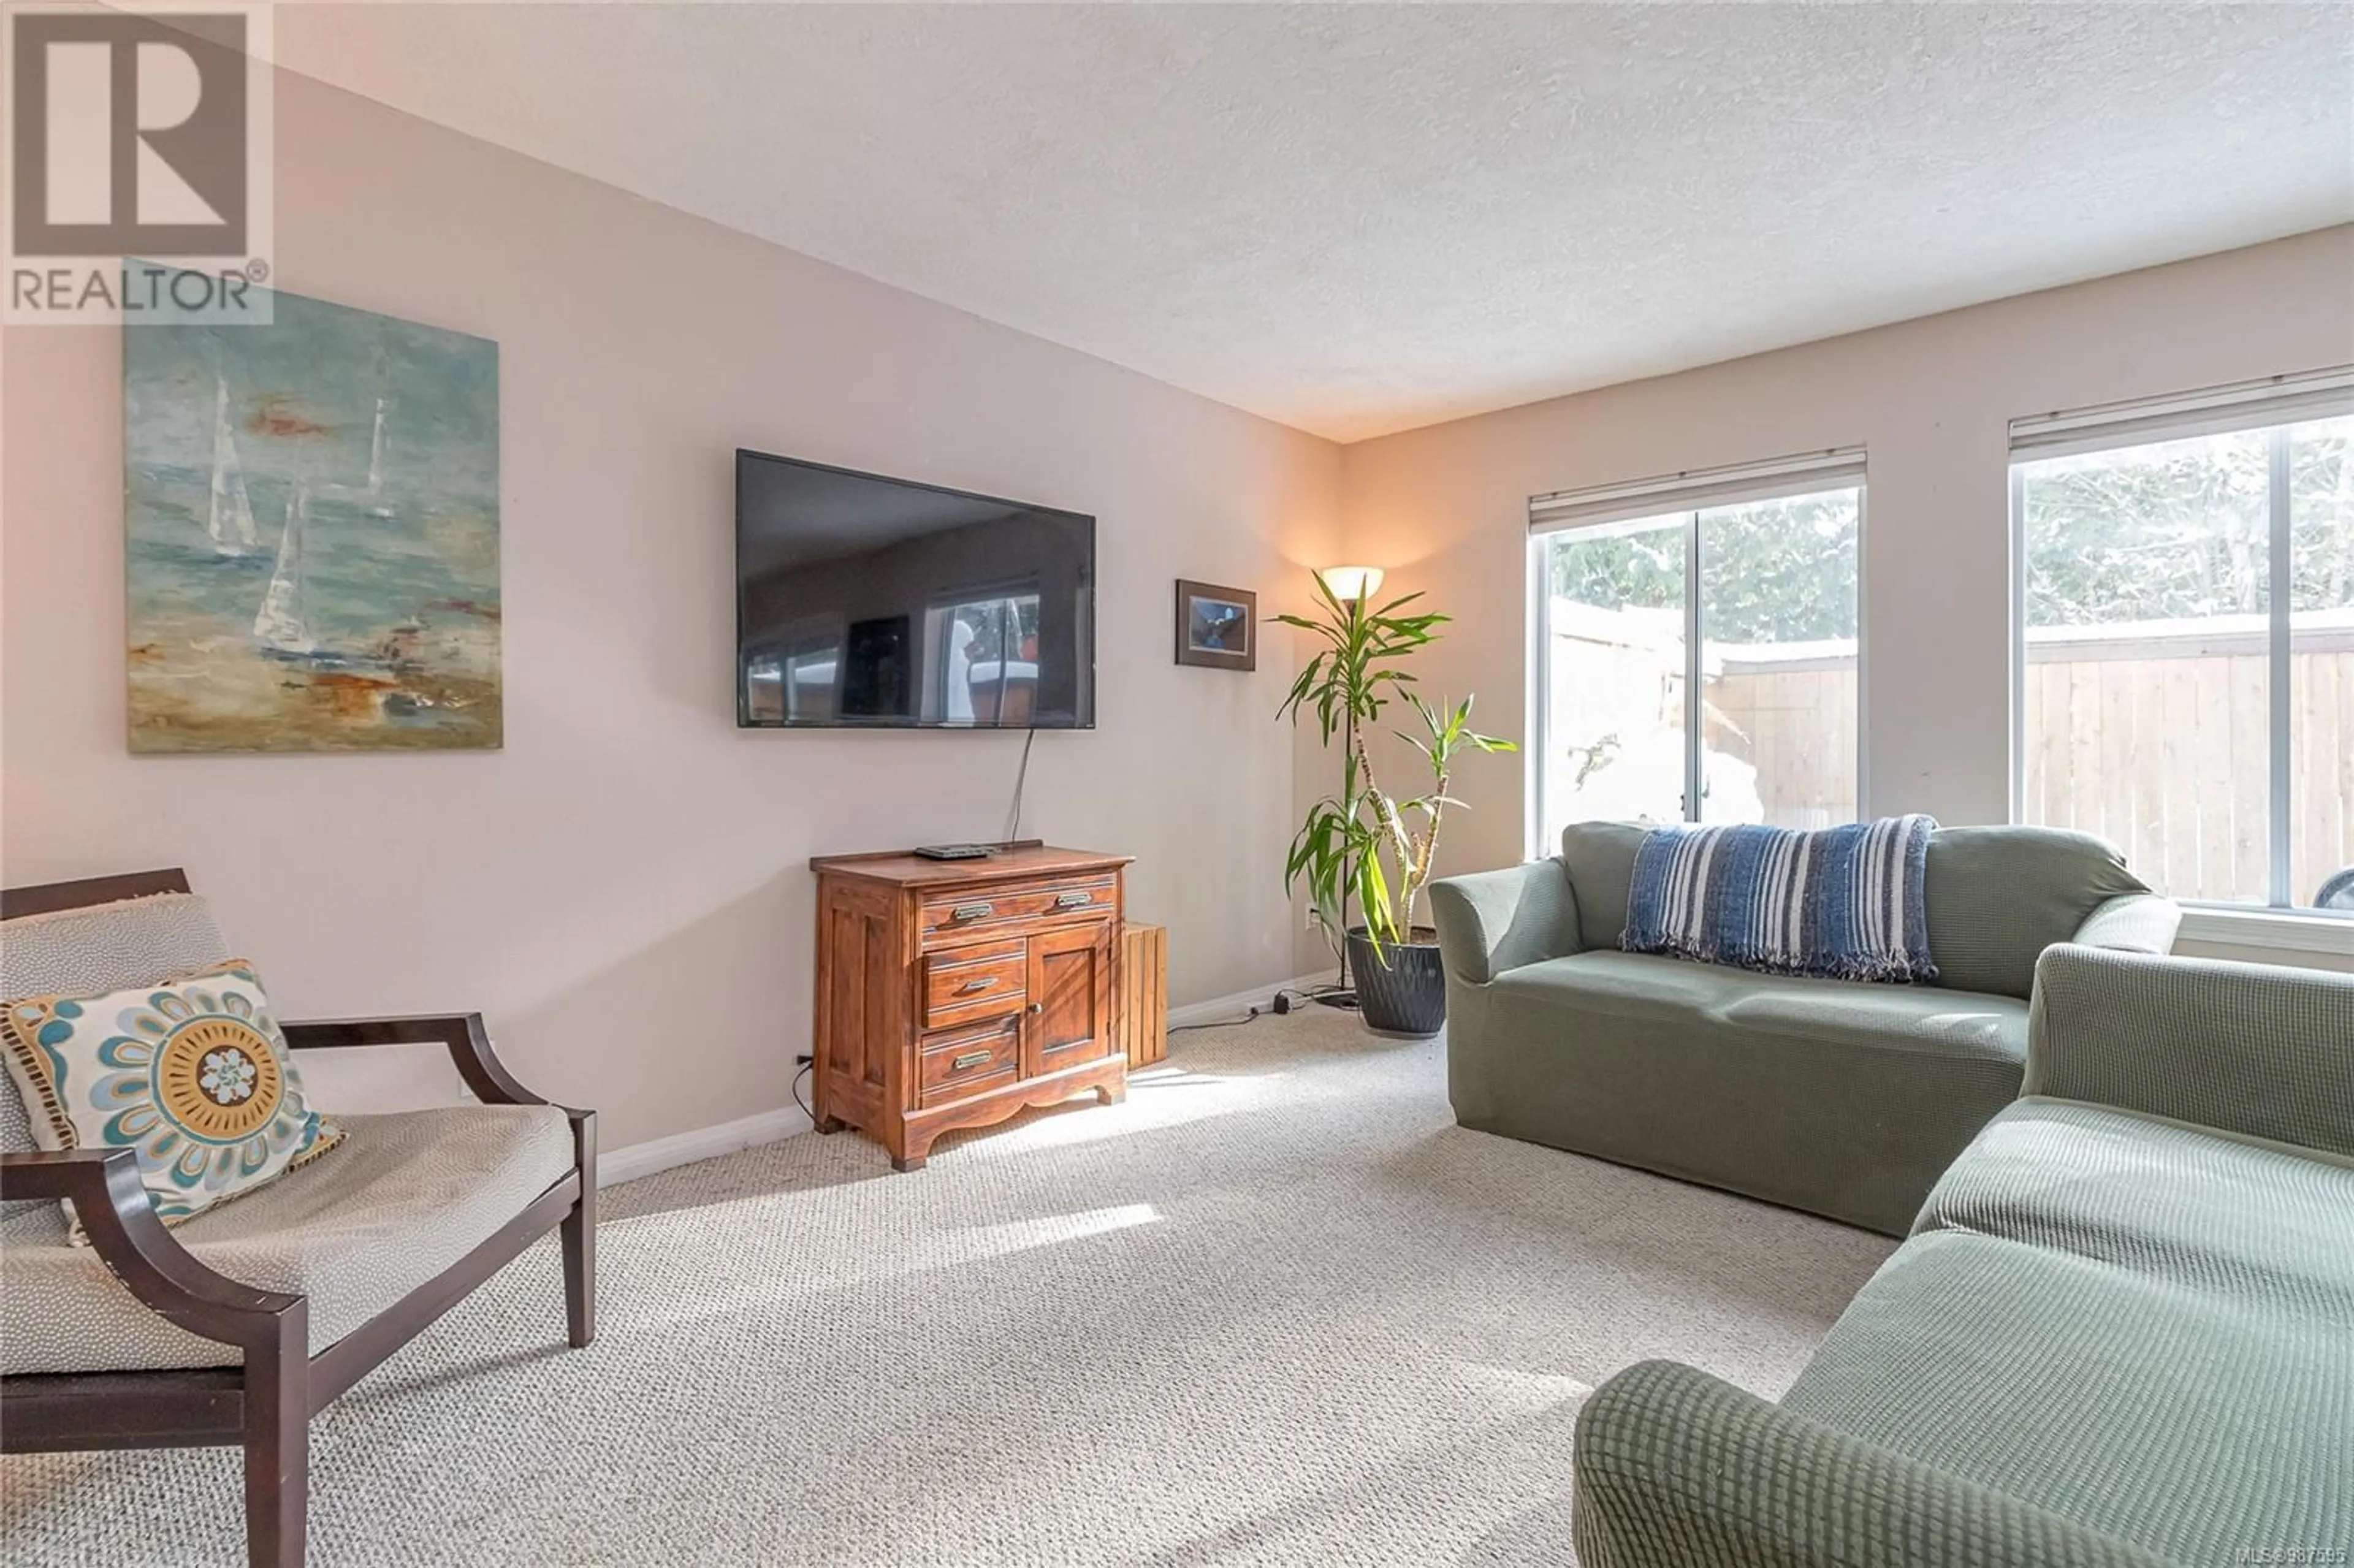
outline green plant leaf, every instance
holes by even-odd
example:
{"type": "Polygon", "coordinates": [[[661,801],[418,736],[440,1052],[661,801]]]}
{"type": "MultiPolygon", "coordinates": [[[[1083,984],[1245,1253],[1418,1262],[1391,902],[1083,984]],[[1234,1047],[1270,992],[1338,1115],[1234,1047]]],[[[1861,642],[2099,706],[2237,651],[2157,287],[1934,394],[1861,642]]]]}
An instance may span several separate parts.
{"type": "Polygon", "coordinates": [[[1451,618],[1416,607],[1424,596],[1417,590],[1378,604],[1337,599],[1319,577],[1315,583],[1317,614],[1277,614],[1273,621],[1314,633],[1320,642],[1287,689],[1277,715],[1297,725],[1311,712],[1325,746],[1353,726],[1357,744],[1343,751],[1341,791],[1314,802],[1286,853],[1286,889],[1305,895],[1328,938],[1346,935],[1350,906],[1353,903],[1378,959],[1385,963],[1387,948],[1410,938],[1414,907],[1430,871],[1444,813],[1462,803],[1447,790],[1450,768],[1462,750],[1510,751],[1514,744],[1470,730],[1471,699],[1450,705],[1421,696],[1410,662],[1451,618]],[[1411,800],[1395,800],[1382,789],[1361,747],[1392,701],[1404,701],[1416,714],[1416,726],[1391,732],[1423,754],[1433,788],[1411,800]]]}

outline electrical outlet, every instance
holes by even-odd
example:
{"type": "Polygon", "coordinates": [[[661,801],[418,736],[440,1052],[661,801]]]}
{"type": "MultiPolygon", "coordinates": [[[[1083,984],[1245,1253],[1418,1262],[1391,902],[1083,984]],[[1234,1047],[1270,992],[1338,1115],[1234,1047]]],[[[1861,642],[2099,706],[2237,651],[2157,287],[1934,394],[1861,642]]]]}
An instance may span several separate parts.
{"type": "Polygon", "coordinates": [[[1315,906],[1312,903],[1302,906],[1302,930],[1312,933],[1320,928],[1315,906]]]}

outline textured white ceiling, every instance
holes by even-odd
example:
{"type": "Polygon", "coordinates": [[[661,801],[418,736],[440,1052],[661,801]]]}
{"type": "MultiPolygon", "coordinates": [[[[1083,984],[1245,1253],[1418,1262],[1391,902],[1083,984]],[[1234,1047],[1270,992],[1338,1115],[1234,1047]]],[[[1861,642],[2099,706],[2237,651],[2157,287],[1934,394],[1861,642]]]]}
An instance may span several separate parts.
{"type": "Polygon", "coordinates": [[[281,5],[277,53],[289,67],[765,238],[1307,429],[1348,440],[2354,219],[2354,5],[281,5]]]}

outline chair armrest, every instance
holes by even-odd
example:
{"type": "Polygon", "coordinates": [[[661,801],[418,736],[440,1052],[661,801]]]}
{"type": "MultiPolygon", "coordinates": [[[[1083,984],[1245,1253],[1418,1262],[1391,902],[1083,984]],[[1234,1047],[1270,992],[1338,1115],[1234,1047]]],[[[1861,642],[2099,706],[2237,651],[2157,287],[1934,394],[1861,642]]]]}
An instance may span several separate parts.
{"type": "Polygon", "coordinates": [[[1577,1420],[1574,1451],[1575,1547],[1587,1568],[2176,1568],[2163,1559],[2031,1504],[1788,1412],[1689,1366],[1649,1361],[1614,1376],[1589,1398],[1577,1420]]]}
{"type": "Polygon", "coordinates": [[[187,1252],[156,1215],[133,1150],[120,1148],[0,1153],[0,1199],[69,1199],[93,1250],[136,1298],[175,1324],[205,1339],[252,1348],[278,1343],[281,1323],[290,1322],[299,1336],[307,1311],[304,1297],[261,1290],[217,1273],[187,1252]]]}
{"type": "Polygon", "coordinates": [[[1450,978],[1468,984],[1486,984],[1504,970],[1579,951],[1577,904],[1565,867],[1557,860],[1547,859],[1509,868],[1447,878],[1432,884],[1428,889],[1445,965],[1450,978]]]}
{"type": "Polygon", "coordinates": [[[480,1013],[286,1022],[281,1029],[291,1049],[344,1048],[391,1044],[443,1044],[467,1087],[485,1104],[535,1105],[551,1103],[521,1085],[496,1056],[480,1013]]]}
{"type": "Polygon", "coordinates": [[[2172,900],[2153,893],[2126,894],[2107,899],[2090,912],[2070,940],[2080,945],[2158,955],[2168,954],[2183,918],[2180,906],[2172,900]]]}
{"type": "Polygon", "coordinates": [[[2110,951],[2070,944],[2048,948],[2037,963],[2023,1094],[2092,1102],[2340,1155],[2354,1155],[2354,975],[2282,966],[2110,951]]]}

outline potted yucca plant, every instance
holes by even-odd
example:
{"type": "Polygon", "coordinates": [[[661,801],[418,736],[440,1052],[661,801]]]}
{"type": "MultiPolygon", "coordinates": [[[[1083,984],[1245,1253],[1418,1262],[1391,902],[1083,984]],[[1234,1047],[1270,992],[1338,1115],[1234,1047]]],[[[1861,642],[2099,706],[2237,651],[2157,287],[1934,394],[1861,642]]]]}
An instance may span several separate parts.
{"type": "Polygon", "coordinates": [[[1317,922],[1341,959],[1343,986],[1353,971],[1361,1017],[1375,1032],[1421,1037],[1437,1033],[1445,1018],[1445,991],[1435,931],[1416,920],[1446,811],[1459,803],[1447,794],[1453,766],[1464,751],[1511,752],[1515,744],[1471,730],[1472,698],[1432,704],[1412,689],[1416,677],[1402,663],[1433,640],[1449,617],[1409,609],[1422,595],[1410,593],[1374,609],[1365,597],[1338,597],[1320,576],[1315,579],[1320,606],[1317,616],[1278,615],[1278,621],[1312,633],[1323,641],[1294,681],[1278,712],[1294,722],[1312,712],[1325,745],[1343,739],[1341,791],[1316,801],[1290,847],[1286,864],[1286,889],[1306,886],[1317,922]],[[1418,750],[1428,766],[1428,791],[1405,800],[1384,791],[1373,775],[1365,736],[1394,699],[1412,708],[1416,726],[1394,733],[1418,750]],[[1349,921],[1352,903],[1361,920],[1349,921]]]}

